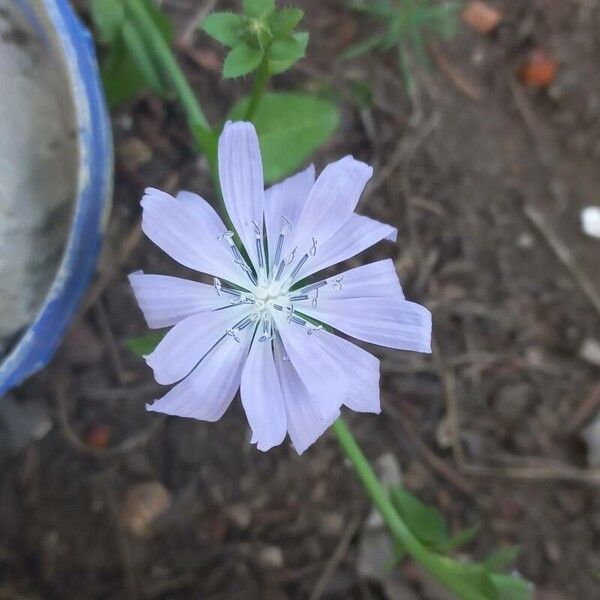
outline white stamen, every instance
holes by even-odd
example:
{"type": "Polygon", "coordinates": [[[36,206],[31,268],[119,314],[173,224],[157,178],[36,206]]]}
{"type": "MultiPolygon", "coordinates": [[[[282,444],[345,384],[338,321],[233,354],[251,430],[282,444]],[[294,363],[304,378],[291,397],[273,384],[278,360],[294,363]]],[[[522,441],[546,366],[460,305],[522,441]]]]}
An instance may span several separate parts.
{"type": "Polygon", "coordinates": [[[217,278],[216,277],[213,279],[213,283],[216,291],[219,296],[221,295],[221,291],[222,287],[221,281],[217,278]]]}
{"type": "Polygon", "coordinates": [[[308,259],[310,254],[306,253],[302,258],[295,267],[290,275],[289,279],[293,279],[308,259]]]}
{"type": "Polygon", "coordinates": [[[307,293],[313,290],[317,290],[322,287],[328,284],[326,280],[323,281],[317,282],[309,285],[305,287],[300,290],[299,289],[300,293],[307,293]]]}

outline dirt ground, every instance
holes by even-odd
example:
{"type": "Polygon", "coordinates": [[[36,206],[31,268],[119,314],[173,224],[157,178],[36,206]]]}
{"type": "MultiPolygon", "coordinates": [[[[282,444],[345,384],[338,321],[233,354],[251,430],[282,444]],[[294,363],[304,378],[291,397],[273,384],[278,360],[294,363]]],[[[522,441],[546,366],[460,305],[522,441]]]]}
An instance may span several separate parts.
{"type": "MultiPolygon", "coordinates": [[[[591,600],[600,597],[600,471],[591,469],[581,433],[599,413],[600,361],[580,351],[585,341],[600,340],[599,241],[583,235],[578,219],[582,207],[600,203],[600,4],[594,0],[488,0],[504,14],[498,30],[484,36],[464,26],[452,41],[435,44],[431,68],[415,67],[415,92],[407,99],[392,56],[377,54],[347,62],[331,59],[368,32],[369,24],[338,1],[302,2],[311,39],[307,59],[273,83],[277,89],[301,88],[339,99],[343,112],[342,127],[314,159],[318,167],[348,152],[374,165],[375,177],[358,207],[365,214],[396,225],[400,231],[398,245],[383,245],[349,262],[354,265],[392,254],[409,298],[426,304],[434,314],[435,351],[432,357],[371,348],[382,360],[382,416],[347,415],[370,458],[393,453],[409,489],[440,508],[456,530],[478,522],[481,530],[463,553],[478,560],[501,545],[520,544],[517,569],[536,584],[539,600],[591,600]],[[532,50],[541,48],[560,62],[556,79],[545,89],[528,88],[517,75],[532,50]],[[373,98],[372,106],[356,105],[356,84],[369,84],[373,98]]],[[[446,597],[409,562],[399,565],[394,585],[363,576],[358,552],[370,507],[331,437],[326,435],[301,458],[286,444],[265,454],[253,448],[238,400],[218,424],[148,415],[143,406],[160,394],[149,369],[126,349],[125,340],[146,330],[124,275],[134,270],[189,275],[140,235],[138,201],[144,186],[192,190],[211,198],[206,162],[194,153],[178,106],[148,96],[113,114],[117,153],[115,202],[104,254],[84,311],[50,367],[10,394],[11,400],[46,410],[51,418],[49,433],[16,449],[0,448],[0,598],[15,599],[342,599],[436,600],[446,597]],[[158,519],[151,519],[154,508],[167,508],[158,519]]],[[[199,3],[188,0],[165,1],[180,33],[179,57],[213,121],[223,117],[222,109],[248,89],[248,81],[224,82],[217,76],[223,52],[201,34],[188,35],[199,3]]]]}

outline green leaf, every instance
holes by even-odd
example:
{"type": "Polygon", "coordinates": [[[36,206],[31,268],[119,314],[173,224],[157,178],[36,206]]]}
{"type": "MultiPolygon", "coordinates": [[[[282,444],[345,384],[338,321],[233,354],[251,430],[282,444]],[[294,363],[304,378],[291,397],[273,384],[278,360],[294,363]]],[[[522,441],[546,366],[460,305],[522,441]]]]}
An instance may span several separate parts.
{"type": "Polygon", "coordinates": [[[241,76],[249,73],[258,67],[262,60],[263,55],[262,51],[256,48],[252,47],[245,43],[241,43],[236,46],[230,51],[225,60],[223,67],[223,74],[224,78],[231,78],[241,76]]]}
{"type": "Polygon", "coordinates": [[[350,46],[341,53],[340,58],[345,59],[352,59],[364,54],[377,47],[383,42],[383,35],[377,34],[350,46]]]}
{"type": "Polygon", "coordinates": [[[302,10],[295,8],[289,8],[275,11],[269,18],[269,23],[272,33],[275,38],[281,38],[290,35],[293,30],[300,21],[304,14],[302,10]]]}
{"type": "Polygon", "coordinates": [[[436,546],[436,550],[445,552],[449,552],[463,546],[472,541],[479,530],[479,524],[475,524],[461,531],[444,543],[436,546]]]}
{"type": "Polygon", "coordinates": [[[393,487],[390,492],[392,503],[400,515],[405,521],[413,533],[425,544],[429,546],[440,545],[448,541],[449,536],[446,524],[441,514],[437,510],[426,505],[404,489],[399,487],[393,487]]]}
{"type": "Polygon", "coordinates": [[[121,0],[91,0],[90,8],[91,12],[91,17],[97,32],[99,40],[104,43],[110,43],[115,39],[119,32],[124,19],[124,6],[121,0]]]}
{"type": "Polygon", "coordinates": [[[302,44],[301,40],[298,40],[290,35],[288,38],[281,39],[277,39],[271,44],[269,54],[270,59],[277,61],[284,61],[297,60],[304,56],[305,49],[302,44]]]}
{"type": "Polygon", "coordinates": [[[243,6],[244,12],[247,16],[255,18],[262,18],[271,14],[275,9],[275,0],[243,0],[243,6]]]}
{"type": "MultiPolygon", "coordinates": [[[[337,127],[339,122],[339,114],[337,108],[329,102],[315,97],[283,92],[271,92],[264,95],[253,120],[259,137],[266,182],[270,183],[279,180],[299,168],[316,149],[327,140],[337,127]]],[[[245,98],[234,106],[229,118],[236,120],[243,118],[249,99],[245,98]]]]}
{"type": "Polygon", "coordinates": [[[507,575],[491,574],[490,578],[496,590],[497,600],[533,600],[533,596],[534,588],[532,584],[518,575],[507,575]]]}
{"type": "Polygon", "coordinates": [[[219,135],[217,131],[212,131],[198,125],[192,128],[192,131],[197,150],[210,156],[217,156],[218,140],[219,135]]]}
{"type": "Polygon", "coordinates": [[[143,39],[135,28],[129,21],[125,21],[122,30],[123,40],[128,53],[136,64],[138,70],[147,86],[157,92],[161,93],[165,91],[165,87],[162,82],[160,74],[153,63],[153,59],[145,45],[143,39]]]}
{"type": "Polygon", "coordinates": [[[271,49],[269,63],[269,70],[271,74],[278,74],[288,69],[301,58],[304,57],[309,38],[308,32],[298,32],[293,35],[291,39],[285,41],[285,42],[277,40],[272,44],[271,49]],[[278,53],[281,56],[287,56],[287,58],[277,58],[278,53]],[[273,53],[273,47],[275,47],[275,56],[273,53]]]}
{"type": "Polygon", "coordinates": [[[509,600],[500,597],[497,587],[493,581],[492,577],[485,567],[479,564],[468,563],[441,556],[437,556],[438,561],[445,566],[445,569],[452,574],[454,578],[461,582],[462,587],[468,586],[471,590],[487,600],[509,600]]]}
{"type": "Polygon", "coordinates": [[[145,80],[138,70],[136,63],[126,49],[123,39],[119,36],[111,46],[107,57],[102,66],[101,73],[105,93],[109,107],[113,108],[136,97],[145,88],[145,80]]]}
{"type": "Polygon", "coordinates": [[[491,572],[501,572],[510,568],[517,558],[520,552],[520,546],[507,546],[496,551],[489,555],[484,562],[484,564],[491,572]]]}
{"type": "Polygon", "coordinates": [[[226,12],[216,12],[206,17],[202,22],[200,26],[202,30],[215,39],[226,46],[231,47],[238,45],[242,41],[242,34],[244,26],[244,20],[242,16],[226,12]]]}
{"type": "Polygon", "coordinates": [[[154,332],[140,336],[127,339],[126,342],[127,347],[135,354],[141,357],[143,357],[151,353],[165,336],[165,332],[154,332]]]}

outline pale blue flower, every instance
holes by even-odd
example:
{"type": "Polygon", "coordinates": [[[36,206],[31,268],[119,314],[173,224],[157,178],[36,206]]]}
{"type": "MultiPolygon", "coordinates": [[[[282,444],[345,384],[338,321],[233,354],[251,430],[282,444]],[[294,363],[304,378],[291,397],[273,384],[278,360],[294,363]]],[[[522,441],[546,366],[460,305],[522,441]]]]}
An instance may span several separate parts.
{"type": "Polygon", "coordinates": [[[301,454],[336,420],[342,405],[361,412],[380,413],[379,360],[347,340],[323,329],[319,322],[362,341],[406,350],[430,353],[431,315],[426,308],[405,299],[391,259],[348,270],[330,278],[308,283],[306,277],[353,256],[381,240],[396,240],[395,228],[353,212],[373,169],[349,156],[327,166],[316,180],[313,166],[264,191],[262,163],[256,133],[251,123],[227,123],[219,141],[219,176],[227,211],[251,262],[247,262],[234,243],[233,235],[207,202],[193,193],[181,192],[175,197],[150,187],[142,199],[144,232],[151,240],[183,266],[214,276],[214,285],[161,275],[131,274],[130,281],[150,328],[173,327],[147,359],[159,384],[179,383],[147,409],[214,422],[224,414],[239,387],[254,442],[261,451],[282,443],[288,431],[294,447],[301,454]]]}

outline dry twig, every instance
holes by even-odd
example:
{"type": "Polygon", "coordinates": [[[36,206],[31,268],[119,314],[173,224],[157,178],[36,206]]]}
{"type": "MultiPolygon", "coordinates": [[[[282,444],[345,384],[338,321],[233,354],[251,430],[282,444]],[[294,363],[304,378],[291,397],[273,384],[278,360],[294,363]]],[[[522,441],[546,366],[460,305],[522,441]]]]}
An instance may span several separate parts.
{"type": "Polygon", "coordinates": [[[327,563],[323,572],[316,584],[308,600],[320,600],[326,590],[326,588],[338,567],[344,558],[349,548],[352,539],[358,529],[360,522],[359,516],[355,516],[349,523],[342,535],[334,552],[327,563]]]}

